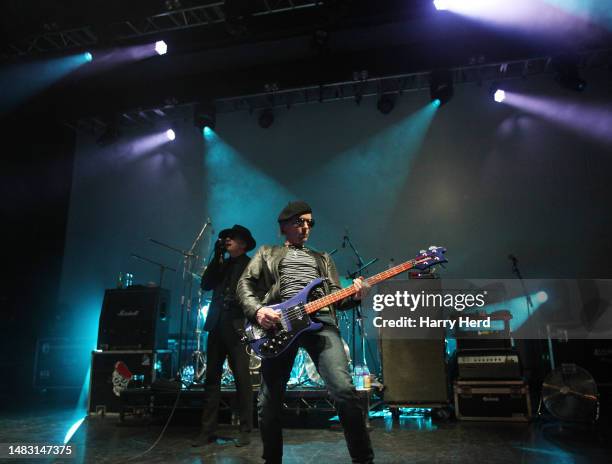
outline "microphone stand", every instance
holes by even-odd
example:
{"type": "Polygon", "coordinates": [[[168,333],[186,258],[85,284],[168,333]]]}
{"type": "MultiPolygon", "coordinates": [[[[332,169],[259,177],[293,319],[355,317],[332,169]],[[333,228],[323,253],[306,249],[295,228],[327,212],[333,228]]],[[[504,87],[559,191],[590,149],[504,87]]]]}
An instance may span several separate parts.
{"type": "MultiPolygon", "coordinates": [[[[526,302],[528,315],[528,319],[531,317],[534,306],[521,273],[518,267],[518,260],[514,255],[510,254],[508,257],[512,263],[512,272],[519,279],[526,302]]],[[[543,354],[543,350],[540,339],[537,339],[535,345],[535,355],[539,361],[537,361],[538,371],[542,366],[543,354]]],[[[549,335],[547,338],[548,344],[549,360],[554,369],[554,362],[552,341],[549,335]]],[[[528,353],[529,351],[529,342],[526,346],[528,353]]],[[[528,343],[529,339],[524,341],[528,343]]]]}
{"type": "Polygon", "coordinates": [[[525,297],[527,305],[528,317],[531,317],[531,312],[534,306],[530,296],[525,285],[523,278],[519,269],[517,265],[518,259],[513,255],[509,255],[509,258],[512,262],[512,272],[516,275],[520,282],[522,287],[523,293],[525,297]]]}
{"type": "Polygon", "coordinates": [[[132,253],[131,256],[132,257],[157,266],[161,269],[160,270],[159,287],[162,288],[164,274],[165,270],[169,270],[175,272],[176,272],[176,269],[154,261],[136,254],[132,253]]]}
{"type": "Polygon", "coordinates": [[[193,275],[192,271],[194,262],[198,259],[198,255],[195,250],[206,229],[212,224],[209,217],[200,230],[189,250],[182,250],[151,238],[149,239],[151,242],[179,253],[183,256],[183,268],[182,275],[183,285],[180,306],[180,321],[178,347],[178,367],[177,376],[180,378],[182,374],[183,358],[183,346],[186,342],[185,337],[185,318],[187,318],[188,326],[191,312],[192,295],[193,287],[193,275]]]}
{"type": "MultiPolygon", "coordinates": [[[[359,329],[359,335],[361,339],[361,345],[362,365],[367,367],[366,352],[367,335],[361,311],[361,303],[360,301],[353,311],[352,342],[353,359],[355,358],[356,352],[356,339],[357,337],[355,331],[357,326],[359,329]]],[[[378,260],[378,258],[374,258],[367,263],[364,262],[360,254],[352,242],[348,234],[347,230],[343,239],[342,247],[344,248],[347,243],[357,258],[357,263],[358,269],[352,273],[347,271],[347,277],[353,279],[363,271],[378,260]]],[[[356,362],[353,362],[353,375],[355,375],[356,362]]]]}

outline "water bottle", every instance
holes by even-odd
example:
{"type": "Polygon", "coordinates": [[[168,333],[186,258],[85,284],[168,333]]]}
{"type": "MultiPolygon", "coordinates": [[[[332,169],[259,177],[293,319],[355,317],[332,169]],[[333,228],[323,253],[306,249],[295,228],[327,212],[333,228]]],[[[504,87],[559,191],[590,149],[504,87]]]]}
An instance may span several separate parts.
{"type": "Polygon", "coordinates": [[[354,375],[354,381],[355,387],[358,391],[359,390],[363,389],[363,377],[362,372],[363,370],[361,365],[357,365],[355,368],[354,375]]]}
{"type": "Polygon", "coordinates": [[[120,272],[118,276],[117,283],[117,288],[120,289],[124,288],[124,276],[122,272],[120,272]]]}
{"type": "Polygon", "coordinates": [[[367,390],[371,388],[371,384],[370,373],[367,364],[363,366],[362,370],[362,374],[363,382],[362,381],[363,388],[367,390]]]}

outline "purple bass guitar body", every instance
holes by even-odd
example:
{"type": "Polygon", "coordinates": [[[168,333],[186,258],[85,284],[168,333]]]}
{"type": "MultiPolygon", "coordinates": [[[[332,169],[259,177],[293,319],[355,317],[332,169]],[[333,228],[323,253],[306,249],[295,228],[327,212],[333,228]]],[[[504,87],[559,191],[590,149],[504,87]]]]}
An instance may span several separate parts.
{"type": "Polygon", "coordinates": [[[322,324],[311,320],[305,309],[309,294],[312,289],[322,283],[324,279],[318,278],[313,280],[297,294],[289,300],[269,307],[280,313],[281,323],[275,328],[267,330],[256,324],[248,324],[245,329],[248,342],[255,354],[262,358],[272,358],[278,356],[288,349],[303,332],[321,330],[322,324]]]}

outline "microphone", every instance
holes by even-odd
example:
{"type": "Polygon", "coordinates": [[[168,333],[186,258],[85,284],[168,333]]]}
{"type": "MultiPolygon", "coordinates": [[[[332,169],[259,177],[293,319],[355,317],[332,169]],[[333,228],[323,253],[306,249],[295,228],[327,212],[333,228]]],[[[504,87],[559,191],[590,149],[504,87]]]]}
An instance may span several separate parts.
{"type": "Polygon", "coordinates": [[[224,246],[225,241],[226,240],[222,238],[218,238],[216,241],[214,246],[215,252],[222,254],[224,246]]]}
{"type": "Polygon", "coordinates": [[[342,247],[343,248],[347,247],[346,246],[346,243],[348,239],[348,228],[345,227],[345,235],[343,236],[342,247]]]}
{"type": "Polygon", "coordinates": [[[518,261],[518,260],[513,254],[509,254],[508,257],[509,261],[510,259],[514,265],[516,265],[518,261]]]}

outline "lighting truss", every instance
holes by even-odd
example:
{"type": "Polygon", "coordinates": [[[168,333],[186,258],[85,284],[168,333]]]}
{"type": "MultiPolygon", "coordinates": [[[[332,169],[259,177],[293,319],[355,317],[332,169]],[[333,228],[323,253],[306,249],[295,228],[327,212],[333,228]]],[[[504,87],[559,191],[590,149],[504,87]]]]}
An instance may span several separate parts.
{"type": "Polygon", "coordinates": [[[12,56],[22,56],[37,53],[42,53],[68,49],[93,46],[98,43],[98,38],[91,26],[89,26],[59,31],[50,31],[12,42],[0,48],[0,55],[4,58],[12,56]]]}
{"type": "MultiPolygon", "coordinates": [[[[289,108],[300,105],[342,100],[361,101],[362,97],[379,96],[387,94],[400,96],[405,92],[429,91],[429,71],[376,78],[371,78],[359,72],[355,80],[320,85],[286,89],[271,87],[275,90],[252,94],[215,99],[214,105],[217,114],[241,111],[253,112],[270,108],[289,108]]],[[[554,74],[553,56],[498,63],[472,65],[450,69],[455,86],[471,83],[482,85],[546,74],[554,74]]],[[[150,128],[174,122],[179,123],[193,116],[193,109],[196,102],[171,100],[156,107],[132,109],[119,114],[119,126],[126,128],[150,128]]],[[[612,48],[603,50],[591,51],[578,55],[579,68],[599,68],[612,65],[612,48]]],[[[104,132],[106,125],[99,117],[88,117],[73,121],[66,122],[66,125],[78,131],[95,135],[104,132]]]]}
{"type": "MultiPolygon", "coordinates": [[[[390,94],[401,95],[406,92],[429,90],[429,80],[430,70],[421,72],[358,80],[347,81],[315,86],[310,86],[238,96],[217,99],[215,103],[217,114],[238,111],[247,111],[252,112],[263,108],[280,107],[290,108],[295,106],[313,103],[343,100],[354,100],[359,103],[362,98],[390,94]]],[[[454,86],[470,83],[481,85],[485,82],[527,78],[531,76],[554,73],[551,56],[497,63],[471,65],[450,69],[454,86]]],[[[581,67],[592,68],[612,64],[612,49],[585,52],[580,55],[581,67]]]]}
{"type": "MultiPolygon", "coordinates": [[[[168,32],[193,28],[210,26],[227,21],[224,10],[225,1],[217,1],[202,5],[186,8],[182,8],[154,15],[137,20],[129,20],[121,21],[110,24],[111,39],[118,40],[130,39],[168,32]]],[[[4,45],[0,49],[0,54],[2,58],[54,51],[68,50],[72,48],[91,46],[98,43],[99,39],[93,31],[93,26],[85,26],[80,28],[54,32],[47,32],[39,34],[4,45]]],[[[255,4],[253,16],[261,16],[286,12],[321,6],[322,1],[304,0],[252,0],[255,4]]]]}

